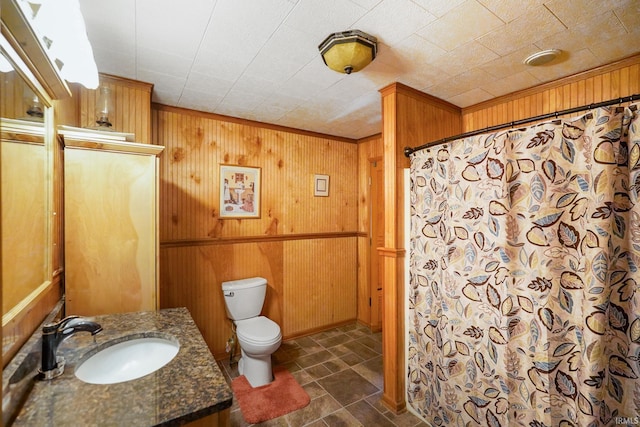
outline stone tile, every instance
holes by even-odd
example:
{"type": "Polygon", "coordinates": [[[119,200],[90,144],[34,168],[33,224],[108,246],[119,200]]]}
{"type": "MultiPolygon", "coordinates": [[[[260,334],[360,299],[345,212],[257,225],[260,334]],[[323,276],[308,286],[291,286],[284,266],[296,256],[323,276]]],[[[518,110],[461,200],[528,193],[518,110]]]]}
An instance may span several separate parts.
{"type": "Polygon", "coordinates": [[[380,355],[380,354],[361,343],[355,341],[351,341],[353,342],[348,342],[343,345],[353,352],[357,354],[365,360],[367,360],[380,355]]]}
{"type": "Polygon", "coordinates": [[[347,369],[316,381],[342,405],[345,406],[365,397],[378,392],[378,388],[351,369],[347,369]]]}
{"type": "Polygon", "coordinates": [[[325,331],[311,336],[314,340],[318,341],[332,337],[343,334],[343,332],[338,329],[333,329],[325,331]]]}
{"type": "Polygon", "coordinates": [[[261,423],[255,424],[253,424],[253,426],[258,427],[288,427],[289,425],[285,417],[286,416],[282,416],[277,418],[265,421],[261,423]]]}
{"type": "Polygon", "coordinates": [[[319,340],[318,341],[319,344],[326,348],[330,348],[341,344],[345,342],[350,340],[351,338],[344,334],[338,334],[340,335],[335,335],[330,337],[319,340]]]}
{"type": "Polygon", "coordinates": [[[328,426],[335,427],[359,427],[363,426],[350,412],[343,408],[344,409],[335,412],[322,419],[328,426]]]}
{"type": "Polygon", "coordinates": [[[290,372],[292,373],[298,371],[302,369],[295,361],[292,361],[284,363],[277,363],[273,360],[272,366],[276,367],[276,366],[285,368],[286,369],[290,372]]]}
{"type": "Polygon", "coordinates": [[[344,346],[344,344],[329,348],[330,352],[338,357],[342,358],[345,355],[352,353],[351,350],[344,346]]]}
{"type": "MultiPolygon", "coordinates": [[[[354,323],[312,335],[283,342],[280,348],[273,355],[273,365],[286,367],[307,392],[312,400],[308,406],[285,416],[259,424],[253,427],[305,426],[310,427],[358,426],[379,426],[394,425],[403,427],[426,426],[421,419],[408,412],[397,415],[384,406],[381,401],[383,384],[381,348],[382,336],[380,332],[372,333],[367,327],[354,323]]],[[[230,384],[232,379],[238,376],[237,365],[238,354],[231,363],[228,359],[217,361],[226,379],[230,384]]],[[[250,427],[242,417],[237,400],[234,399],[231,409],[231,427],[250,427]]]]}
{"type": "Polygon", "coordinates": [[[362,344],[367,347],[379,354],[382,354],[382,344],[381,342],[374,339],[369,336],[361,338],[357,340],[357,342],[362,344]]]}
{"type": "Polygon", "coordinates": [[[407,411],[397,415],[390,411],[384,415],[396,426],[401,427],[428,427],[428,424],[413,414],[407,411]]]}
{"type": "Polygon", "coordinates": [[[245,427],[250,425],[243,419],[243,418],[241,413],[239,409],[237,410],[232,410],[230,414],[230,422],[231,426],[238,427],[245,427]]]}
{"type": "Polygon", "coordinates": [[[366,337],[370,335],[370,332],[365,330],[352,330],[354,331],[350,331],[346,334],[352,339],[358,339],[364,337],[366,337]]]}
{"type": "Polygon", "coordinates": [[[386,414],[391,412],[382,402],[382,396],[383,394],[381,390],[380,392],[370,396],[365,399],[369,404],[381,413],[386,415],[386,414]]]}
{"type": "Polygon", "coordinates": [[[333,359],[326,362],[322,365],[333,373],[349,368],[350,365],[344,362],[343,360],[339,359],[333,359]]]}
{"type": "Polygon", "coordinates": [[[303,368],[307,368],[314,365],[318,364],[323,363],[335,357],[333,354],[326,350],[322,350],[314,353],[303,356],[297,359],[297,363],[303,368]]]}
{"type": "Polygon", "coordinates": [[[339,330],[343,332],[347,332],[351,331],[356,330],[362,327],[362,326],[356,323],[352,323],[352,324],[343,325],[343,326],[336,328],[339,330]]]}
{"type": "Polygon", "coordinates": [[[330,395],[326,394],[311,401],[307,406],[284,416],[291,426],[301,426],[320,419],[340,409],[341,405],[333,398],[330,395]]]}
{"type": "Polygon", "coordinates": [[[291,372],[292,375],[301,386],[303,386],[315,380],[314,379],[309,373],[308,373],[304,370],[297,370],[299,371],[295,371],[291,372]]]}
{"type": "Polygon", "coordinates": [[[364,400],[360,400],[345,408],[360,422],[365,426],[389,427],[393,427],[393,423],[364,400]]]}
{"type": "Polygon", "coordinates": [[[299,345],[300,349],[304,349],[304,354],[308,354],[313,353],[319,351],[323,349],[315,340],[310,337],[302,337],[294,340],[297,345],[299,345]]]}
{"type": "Polygon", "coordinates": [[[323,395],[327,394],[326,390],[323,389],[317,382],[313,381],[304,385],[303,388],[307,393],[312,400],[323,395]]]}
{"type": "Polygon", "coordinates": [[[273,352],[272,358],[275,363],[284,363],[296,360],[299,357],[307,353],[301,348],[297,347],[298,348],[285,349],[279,348],[274,354],[273,352]]]}
{"type": "Polygon", "coordinates": [[[325,377],[331,374],[333,371],[329,370],[325,365],[326,364],[318,364],[305,369],[307,370],[306,371],[312,378],[317,379],[325,377]]]}
{"type": "Polygon", "coordinates": [[[347,365],[352,366],[360,363],[364,361],[364,359],[356,354],[352,352],[348,352],[348,353],[341,357],[340,356],[340,360],[347,364],[347,365]]]}
{"type": "Polygon", "coordinates": [[[374,385],[380,390],[382,390],[384,386],[384,383],[382,371],[383,367],[382,362],[382,356],[378,356],[356,365],[350,367],[368,381],[374,385]]]}

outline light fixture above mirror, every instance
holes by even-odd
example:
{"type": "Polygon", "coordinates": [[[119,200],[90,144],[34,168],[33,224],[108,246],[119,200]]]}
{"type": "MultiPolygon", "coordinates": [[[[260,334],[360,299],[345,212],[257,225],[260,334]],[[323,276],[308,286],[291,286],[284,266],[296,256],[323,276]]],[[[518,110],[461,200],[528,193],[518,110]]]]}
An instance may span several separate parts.
{"type": "Polygon", "coordinates": [[[111,89],[108,87],[103,85],[98,88],[96,98],[96,122],[97,126],[96,129],[103,130],[112,130],[112,124],[109,117],[113,112],[113,102],[111,89]]]}

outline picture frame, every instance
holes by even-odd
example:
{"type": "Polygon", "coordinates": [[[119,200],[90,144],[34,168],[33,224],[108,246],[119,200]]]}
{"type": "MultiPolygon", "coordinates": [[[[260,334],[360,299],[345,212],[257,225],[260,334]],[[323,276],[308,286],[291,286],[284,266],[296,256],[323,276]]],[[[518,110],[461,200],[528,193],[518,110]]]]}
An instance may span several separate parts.
{"type": "Polygon", "coordinates": [[[261,206],[261,168],[255,167],[232,165],[220,165],[220,189],[219,194],[220,218],[260,218],[261,206]]]}
{"type": "Polygon", "coordinates": [[[314,177],[314,197],[329,197],[329,175],[317,174],[314,177]]]}

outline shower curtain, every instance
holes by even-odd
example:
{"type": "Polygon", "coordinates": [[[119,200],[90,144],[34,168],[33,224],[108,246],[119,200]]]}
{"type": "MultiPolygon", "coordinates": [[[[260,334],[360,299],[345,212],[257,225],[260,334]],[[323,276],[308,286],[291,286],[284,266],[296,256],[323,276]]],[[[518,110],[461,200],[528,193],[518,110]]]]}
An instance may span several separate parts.
{"type": "Polygon", "coordinates": [[[433,426],[527,426],[531,427],[640,425],[640,203],[640,122],[637,104],[625,108],[618,106],[598,109],[576,119],[551,121],[525,128],[471,137],[415,153],[411,157],[410,262],[407,403],[433,426]]]}

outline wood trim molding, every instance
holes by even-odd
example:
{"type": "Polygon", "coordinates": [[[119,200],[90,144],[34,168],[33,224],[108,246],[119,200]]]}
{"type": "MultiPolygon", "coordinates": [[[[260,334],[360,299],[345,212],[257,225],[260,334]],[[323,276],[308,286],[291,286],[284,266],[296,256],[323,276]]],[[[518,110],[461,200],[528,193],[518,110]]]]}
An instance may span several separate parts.
{"type": "Polygon", "coordinates": [[[3,317],[2,333],[3,343],[3,369],[8,364],[41,323],[52,311],[56,305],[63,299],[62,282],[61,277],[59,276],[50,281],[45,282],[37,289],[23,302],[20,310],[12,310],[3,317]]]}
{"type": "Polygon", "coordinates": [[[122,142],[103,140],[98,141],[87,138],[87,139],[80,138],[73,136],[65,135],[64,131],[59,130],[65,148],[71,148],[86,149],[124,153],[159,156],[165,148],[164,146],[129,142],[122,142]]]}
{"type": "Polygon", "coordinates": [[[406,249],[400,248],[394,248],[378,247],[380,248],[376,248],[380,256],[386,257],[389,258],[404,258],[406,254],[406,249]]]}
{"type": "Polygon", "coordinates": [[[376,133],[378,134],[370,135],[370,136],[359,139],[357,141],[358,144],[365,143],[366,143],[373,140],[381,139],[382,137],[382,133],[376,133]]]}
{"type": "Polygon", "coordinates": [[[640,54],[636,54],[620,60],[569,76],[538,85],[529,88],[514,92],[473,105],[462,109],[462,114],[464,115],[472,113],[476,111],[485,109],[522,98],[540,93],[544,91],[553,89],[596,76],[627,66],[634,65],[640,63],[640,54]]]}
{"type": "Polygon", "coordinates": [[[455,113],[460,114],[462,110],[461,108],[453,104],[429,94],[420,91],[411,87],[398,82],[394,82],[380,89],[381,96],[384,97],[391,93],[395,93],[405,95],[444,109],[455,113]]]}
{"type": "Polygon", "coordinates": [[[150,83],[127,78],[103,73],[99,73],[100,81],[101,84],[107,82],[116,84],[120,86],[124,86],[135,89],[142,90],[152,93],[154,85],[153,83],[150,83]]]}
{"type": "Polygon", "coordinates": [[[268,129],[302,135],[326,139],[331,139],[340,142],[357,144],[358,140],[354,139],[298,129],[285,126],[239,118],[212,113],[178,107],[175,107],[157,103],[151,103],[152,110],[170,112],[221,121],[268,129]]]}
{"type": "Polygon", "coordinates": [[[332,232],[330,233],[314,233],[277,235],[251,236],[224,237],[213,239],[190,239],[165,241],[160,243],[161,248],[185,247],[190,246],[199,246],[222,245],[249,243],[257,243],[274,242],[298,240],[328,239],[352,237],[367,237],[368,233],[356,232],[332,232]]]}
{"type": "Polygon", "coordinates": [[[3,37],[24,63],[42,86],[48,96],[52,99],[64,99],[71,96],[71,92],[67,83],[62,77],[59,70],[51,60],[40,41],[38,36],[33,30],[27,18],[15,1],[2,0],[0,9],[2,9],[0,31],[3,37]]]}

